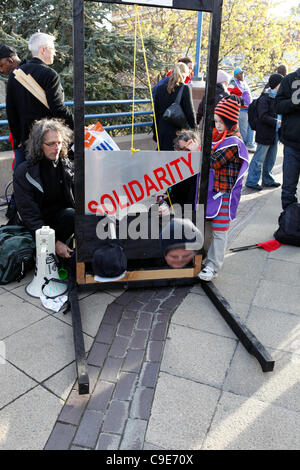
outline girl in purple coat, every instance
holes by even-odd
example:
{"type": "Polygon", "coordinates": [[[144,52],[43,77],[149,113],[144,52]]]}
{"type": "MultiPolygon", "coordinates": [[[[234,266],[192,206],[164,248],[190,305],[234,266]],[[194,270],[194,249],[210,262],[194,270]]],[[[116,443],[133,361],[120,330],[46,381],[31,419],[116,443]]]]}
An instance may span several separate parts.
{"type": "Polygon", "coordinates": [[[215,108],[215,129],[213,135],[213,148],[211,157],[206,216],[207,219],[211,219],[213,238],[204,263],[205,266],[199,274],[200,279],[207,281],[212,280],[220,270],[223,264],[227,245],[227,237],[230,221],[236,217],[237,209],[241,195],[243,177],[248,168],[248,153],[246,147],[241,138],[238,128],[238,121],[240,109],[240,104],[239,99],[235,96],[230,96],[221,100],[215,108]]]}

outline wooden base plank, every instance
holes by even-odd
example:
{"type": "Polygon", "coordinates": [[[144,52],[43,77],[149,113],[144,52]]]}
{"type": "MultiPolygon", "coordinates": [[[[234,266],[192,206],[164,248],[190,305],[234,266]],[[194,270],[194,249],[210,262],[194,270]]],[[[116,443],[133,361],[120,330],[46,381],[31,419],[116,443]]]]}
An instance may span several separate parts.
{"type": "MultiPolygon", "coordinates": [[[[168,268],[162,269],[150,269],[144,270],[128,271],[124,277],[114,283],[120,283],[138,281],[156,280],[163,279],[173,279],[192,278],[197,276],[201,269],[202,255],[196,255],[195,260],[194,267],[192,267],[177,269],[168,268]]],[[[85,263],[77,263],[76,267],[77,275],[77,283],[80,284],[101,284],[101,282],[94,280],[94,276],[90,274],[86,274],[85,269],[85,263]]]]}

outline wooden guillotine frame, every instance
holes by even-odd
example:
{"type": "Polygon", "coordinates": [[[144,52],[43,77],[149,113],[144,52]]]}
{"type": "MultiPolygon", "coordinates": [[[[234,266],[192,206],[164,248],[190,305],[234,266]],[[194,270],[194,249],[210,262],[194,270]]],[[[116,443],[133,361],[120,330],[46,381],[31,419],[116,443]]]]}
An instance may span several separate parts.
{"type": "MultiPolygon", "coordinates": [[[[205,209],[207,196],[209,169],[209,161],[211,150],[216,81],[217,74],[223,0],[100,0],[73,0],[74,85],[75,153],[75,190],[76,210],[75,227],[76,249],[76,279],[71,277],[69,281],[69,298],[71,307],[79,389],[79,394],[89,393],[89,384],[80,313],[77,295],[77,287],[96,287],[103,288],[102,283],[95,282],[92,274],[89,270],[92,251],[96,249],[96,240],[92,240],[87,234],[91,233],[97,224],[98,216],[85,214],[85,175],[84,152],[84,112],[85,90],[84,65],[84,5],[86,1],[93,1],[99,3],[148,6],[207,12],[210,13],[209,45],[207,63],[204,113],[202,137],[202,150],[199,154],[201,166],[201,178],[199,182],[198,204],[205,209]]],[[[145,261],[145,269],[139,265],[138,269],[129,267],[125,278],[120,281],[109,284],[105,283],[105,287],[119,286],[137,287],[171,285],[180,285],[198,280],[197,275],[200,271],[202,255],[195,256],[194,266],[180,269],[149,267],[145,261]]],[[[235,333],[249,352],[258,359],[264,371],[269,371],[273,369],[274,363],[264,348],[250,331],[242,325],[237,315],[232,311],[230,306],[211,282],[202,282],[202,287],[235,333]]],[[[151,247],[142,245],[139,239],[138,243],[141,248],[136,249],[137,255],[146,260],[145,253],[150,250],[151,259],[151,247]]]]}

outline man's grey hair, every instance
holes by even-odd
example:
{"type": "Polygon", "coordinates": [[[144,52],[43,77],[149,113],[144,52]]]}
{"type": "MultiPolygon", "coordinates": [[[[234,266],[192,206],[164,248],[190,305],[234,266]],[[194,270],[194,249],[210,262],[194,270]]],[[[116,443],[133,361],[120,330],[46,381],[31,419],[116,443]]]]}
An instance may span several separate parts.
{"type": "Polygon", "coordinates": [[[45,46],[54,47],[55,37],[46,33],[38,32],[36,33],[35,33],[29,38],[28,43],[28,47],[33,56],[36,56],[39,52],[39,50],[41,46],[45,46]]]}
{"type": "Polygon", "coordinates": [[[179,141],[183,141],[187,142],[190,140],[196,141],[200,146],[200,136],[198,132],[190,130],[179,130],[181,131],[177,131],[177,137],[176,137],[173,142],[175,151],[176,150],[180,150],[178,143],[179,141]]]}
{"type": "Polygon", "coordinates": [[[62,148],[60,154],[60,158],[66,158],[68,155],[68,148],[72,140],[73,133],[70,128],[65,125],[62,120],[56,119],[47,119],[46,118],[35,122],[32,128],[30,133],[29,138],[26,143],[26,152],[30,161],[33,163],[37,163],[44,158],[44,154],[42,146],[44,142],[45,136],[49,131],[53,131],[57,133],[61,136],[62,140],[62,148]]]}

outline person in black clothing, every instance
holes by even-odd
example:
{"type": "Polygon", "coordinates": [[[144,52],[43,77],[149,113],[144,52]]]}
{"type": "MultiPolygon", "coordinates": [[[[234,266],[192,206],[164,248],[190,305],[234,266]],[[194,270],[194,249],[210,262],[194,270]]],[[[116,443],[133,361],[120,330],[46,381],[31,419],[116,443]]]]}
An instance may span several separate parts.
{"type": "MultiPolygon", "coordinates": [[[[215,95],[215,106],[224,98],[228,96],[230,95],[227,91],[227,87],[229,83],[230,77],[227,73],[222,70],[218,70],[217,75],[217,81],[215,95]]],[[[196,119],[197,120],[197,124],[199,125],[203,117],[204,113],[204,109],[205,95],[200,102],[198,107],[196,119]]]]}
{"type": "Polygon", "coordinates": [[[48,66],[53,64],[55,55],[54,37],[44,33],[35,33],[30,38],[28,42],[28,46],[34,58],[19,67],[23,72],[32,76],[45,92],[49,109],[21,84],[16,79],[13,71],[10,73],[7,85],[7,93],[6,102],[8,122],[14,140],[14,144],[16,151],[15,163],[14,170],[25,158],[25,143],[28,138],[33,122],[45,117],[63,119],[68,126],[72,129],[74,128],[73,116],[64,104],[64,95],[58,74],[48,66]]]}
{"type": "Polygon", "coordinates": [[[284,209],[291,204],[297,201],[297,187],[300,175],[300,134],[299,130],[300,122],[300,67],[295,71],[285,76],[282,81],[275,100],[275,104],[276,112],[282,114],[282,125],[280,131],[280,140],[284,145],[283,176],[282,192],[281,196],[282,208],[284,209]]]}
{"type": "Polygon", "coordinates": [[[59,120],[44,118],[33,125],[26,147],[28,159],[20,164],[14,173],[13,183],[16,207],[21,222],[34,234],[36,230],[46,225],[55,230],[56,242],[55,248],[57,255],[63,258],[70,258],[72,251],[66,243],[74,232],[75,206],[73,194],[73,181],[74,177],[73,164],[67,157],[68,148],[73,132],[59,120]]]}
{"type": "Polygon", "coordinates": [[[288,66],[281,64],[283,65],[279,65],[277,68],[276,73],[283,75],[281,76],[286,76],[288,72],[287,67],[288,66]]]}
{"type": "Polygon", "coordinates": [[[278,74],[272,74],[269,79],[269,87],[260,96],[257,103],[257,108],[258,120],[256,126],[256,133],[255,140],[258,145],[251,161],[248,172],[248,176],[246,182],[246,186],[252,189],[258,190],[262,190],[263,186],[268,187],[279,187],[280,183],[275,181],[272,172],[273,167],[277,156],[278,138],[278,129],[280,125],[280,121],[275,110],[275,98],[281,82],[284,76],[278,74]],[[262,185],[257,184],[262,176],[262,185]]]}
{"type": "MultiPolygon", "coordinates": [[[[195,128],[196,124],[195,113],[192,98],[191,90],[189,86],[184,84],[184,82],[189,73],[189,69],[185,63],[180,62],[176,64],[167,82],[164,83],[157,88],[154,103],[159,143],[159,150],[166,150],[173,151],[173,142],[176,136],[177,129],[169,122],[162,117],[167,108],[174,102],[181,87],[184,87],[180,104],[186,117],[187,123],[190,128],[195,128]]],[[[153,138],[156,140],[155,127],[153,130],[154,134],[153,138]]]]}
{"type": "Polygon", "coordinates": [[[22,60],[18,57],[17,52],[15,49],[10,47],[3,44],[3,45],[0,46],[0,73],[4,74],[5,75],[9,75],[10,72],[20,65],[21,65],[26,62],[24,61],[20,61],[22,60]]]}
{"type": "MultiPolygon", "coordinates": [[[[198,183],[199,175],[194,175],[189,178],[171,187],[170,196],[172,204],[179,204],[183,209],[185,205],[189,205],[194,210],[196,210],[197,199],[197,195],[198,183]]],[[[191,130],[183,130],[178,132],[173,144],[176,151],[186,151],[190,152],[194,151],[200,151],[200,137],[199,133],[191,130]]]]}

